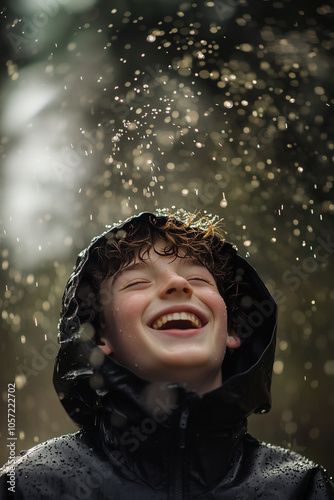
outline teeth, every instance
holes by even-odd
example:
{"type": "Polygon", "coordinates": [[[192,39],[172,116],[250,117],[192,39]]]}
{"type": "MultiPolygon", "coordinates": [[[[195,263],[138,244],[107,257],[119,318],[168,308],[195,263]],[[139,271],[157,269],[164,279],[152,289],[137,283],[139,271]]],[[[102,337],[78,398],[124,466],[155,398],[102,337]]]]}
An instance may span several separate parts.
{"type": "Polygon", "coordinates": [[[198,317],[191,313],[184,312],[178,313],[176,313],[178,312],[170,314],[164,315],[157,319],[152,326],[153,326],[154,329],[159,329],[169,321],[178,320],[187,320],[191,322],[192,326],[196,328],[201,328],[202,324],[198,317]]]}

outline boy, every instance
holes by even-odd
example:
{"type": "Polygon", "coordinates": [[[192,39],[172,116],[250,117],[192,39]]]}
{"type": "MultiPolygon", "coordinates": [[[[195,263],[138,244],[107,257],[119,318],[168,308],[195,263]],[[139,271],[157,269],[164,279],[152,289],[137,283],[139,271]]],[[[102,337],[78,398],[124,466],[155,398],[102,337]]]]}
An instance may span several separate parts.
{"type": "MultiPolygon", "coordinates": [[[[257,273],[220,235],[213,221],[195,218],[187,214],[172,215],[143,213],[110,230],[94,240],[80,256],[65,291],[59,328],[60,350],[55,364],[54,384],[64,408],[82,430],[75,434],[53,439],[32,449],[15,462],[16,489],[14,498],[35,499],[111,498],[116,500],[249,499],[334,499],[333,486],[322,468],[291,452],[258,442],[246,433],[247,418],[252,412],[263,413],[270,409],[270,389],[276,326],[276,305],[257,273]]],[[[2,498],[7,498],[6,476],[3,475],[2,498]]]]}

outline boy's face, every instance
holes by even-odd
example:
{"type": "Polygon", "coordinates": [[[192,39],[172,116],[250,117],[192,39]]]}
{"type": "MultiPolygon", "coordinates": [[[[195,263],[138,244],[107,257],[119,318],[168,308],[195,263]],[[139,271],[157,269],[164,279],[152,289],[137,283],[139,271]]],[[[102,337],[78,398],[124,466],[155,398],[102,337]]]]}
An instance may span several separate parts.
{"type": "MultiPolygon", "coordinates": [[[[106,345],[101,348],[117,361],[147,380],[162,382],[182,382],[201,394],[221,386],[221,364],[225,354],[226,346],[235,348],[241,345],[236,334],[227,332],[227,313],[225,303],[217,288],[214,278],[207,268],[189,258],[157,255],[152,248],[144,262],[137,259],[120,272],[104,281],[100,288],[101,296],[111,300],[104,300],[102,337],[106,345]]],[[[161,252],[165,245],[162,241],[154,246],[161,252]]]]}

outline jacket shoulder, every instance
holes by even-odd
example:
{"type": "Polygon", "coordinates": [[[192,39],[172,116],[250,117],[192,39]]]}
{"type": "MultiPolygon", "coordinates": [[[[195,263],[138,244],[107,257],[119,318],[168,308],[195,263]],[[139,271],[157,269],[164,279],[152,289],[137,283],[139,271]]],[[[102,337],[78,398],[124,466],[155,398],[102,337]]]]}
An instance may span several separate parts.
{"type": "Polygon", "coordinates": [[[14,468],[16,472],[31,467],[35,467],[39,464],[44,464],[49,463],[55,465],[60,461],[65,448],[66,450],[66,454],[73,453],[82,453],[87,445],[86,444],[81,431],[78,432],[50,439],[26,451],[22,451],[20,455],[6,463],[3,467],[0,468],[0,476],[7,473],[14,468]]]}
{"type": "Polygon", "coordinates": [[[0,471],[0,499],[15,498],[36,500],[36,491],[41,498],[70,500],[76,498],[94,498],[103,482],[113,483],[115,479],[112,466],[85,435],[84,430],[79,432],[51,439],[34,447],[15,459],[7,463],[0,471]],[[16,494],[9,497],[9,491],[16,494]],[[9,490],[10,484],[14,485],[13,489],[9,490]]]}
{"type": "Polygon", "coordinates": [[[334,500],[334,486],[325,469],[307,458],[293,451],[271,444],[260,442],[248,435],[245,440],[245,452],[246,460],[250,458],[256,476],[261,478],[264,484],[271,485],[273,489],[281,492],[286,492],[288,498],[293,491],[291,498],[320,499],[334,500]]]}

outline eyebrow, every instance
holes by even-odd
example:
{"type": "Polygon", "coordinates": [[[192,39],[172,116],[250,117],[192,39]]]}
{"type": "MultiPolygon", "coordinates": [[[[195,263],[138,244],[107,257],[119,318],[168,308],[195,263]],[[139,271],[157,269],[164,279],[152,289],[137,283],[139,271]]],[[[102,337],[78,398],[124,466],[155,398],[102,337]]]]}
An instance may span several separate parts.
{"type": "Polygon", "coordinates": [[[123,268],[114,274],[112,282],[113,286],[117,280],[123,275],[127,272],[130,271],[142,270],[148,267],[148,264],[144,261],[141,261],[134,263],[127,266],[123,268]]]}

